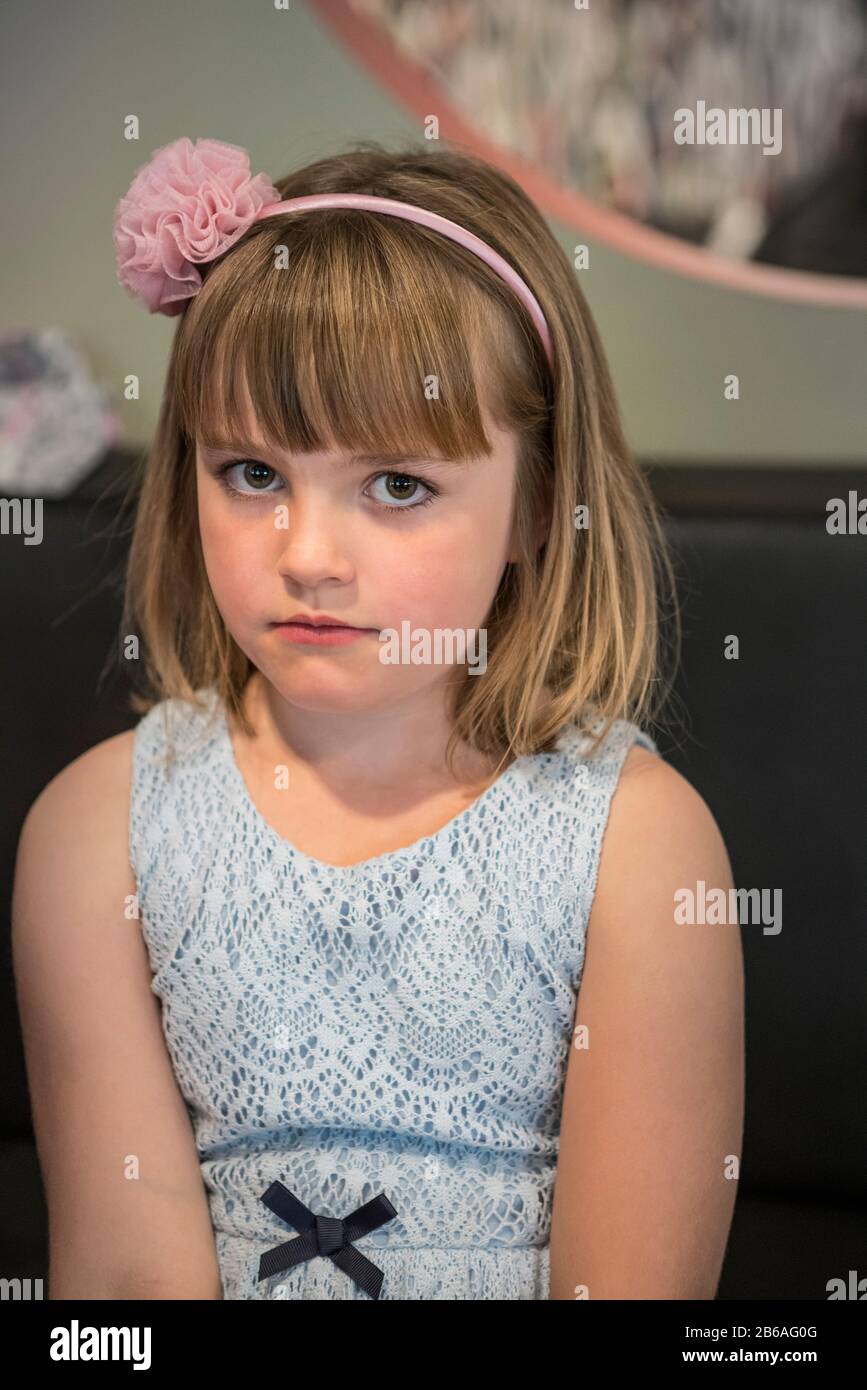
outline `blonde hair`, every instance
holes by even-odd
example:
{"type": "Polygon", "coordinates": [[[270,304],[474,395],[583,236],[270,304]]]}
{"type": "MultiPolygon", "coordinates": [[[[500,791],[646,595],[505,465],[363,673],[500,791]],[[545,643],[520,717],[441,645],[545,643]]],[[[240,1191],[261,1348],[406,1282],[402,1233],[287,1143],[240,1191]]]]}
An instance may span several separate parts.
{"type": "Polygon", "coordinates": [[[211,686],[250,736],[240,697],[255,667],[226,630],[207,581],[197,522],[195,443],[242,424],[242,382],[267,442],[293,452],[321,450],[336,442],[348,451],[469,456],[492,452],[479,407],[483,400],[500,428],[514,430],[518,438],[514,523],[522,560],[506,568],[486,622],[488,667],[481,681],[460,670],[452,687],[454,727],[446,752],[449,767],[459,740],[503,760],[550,749],[563,726],[572,722],[593,735],[592,753],[617,717],[647,725],[663,708],[661,611],[675,581],[655,500],[625,441],[607,360],[577,276],[539,211],[510,177],[470,153],[423,148],[389,152],[374,142],[361,142],[349,151],[311,164],[275,184],[282,198],[322,192],[361,192],[418,203],[473,230],[515,266],[541,303],[554,343],[553,375],[529,315],[507,286],[473,254],[430,229],[367,211],[335,209],[262,219],[204,272],[203,286],[178,319],[155,438],[146,458],[126,575],[122,630],[142,636],[146,692],[130,698],[139,714],[171,696],[197,703],[196,690],[211,686]],[[438,377],[439,397],[431,401],[422,387],[432,372],[438,377]],[[575,507],[588,506],[588,529],[575,529],[575,507]],[[547,536],[539,546],[538,518],[546,518],[547,536]],[[278,246],[286,267],[274,270],[278,246]]]}

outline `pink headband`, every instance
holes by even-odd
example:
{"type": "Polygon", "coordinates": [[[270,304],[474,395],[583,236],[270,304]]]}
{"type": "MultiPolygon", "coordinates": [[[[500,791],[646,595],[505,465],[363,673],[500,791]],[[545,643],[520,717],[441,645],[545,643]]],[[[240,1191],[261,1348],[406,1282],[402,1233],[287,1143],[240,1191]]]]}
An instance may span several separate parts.
{"type": "Polygon", "coordinates": [[[215,140],[182,138],[157,150],[138,170],[126,195],[118,202],[112,223],[119,282],[152,313],[176,316],[201,287],[202,279],[195,265],[208,262],[223,254],[258,220],[285,212],[337,208],[357,208],[394,216],[429,227],[472,251],[507,283],[527,309],[540,336],[550,365],[554,363],[551,337],[542,309],[523,279],[503,257],[480,238],[448,218],[409,203],[363,194],[317,194],[283,201],[265,174],[251,175],[248,153],[241,148],[215,140]]]}

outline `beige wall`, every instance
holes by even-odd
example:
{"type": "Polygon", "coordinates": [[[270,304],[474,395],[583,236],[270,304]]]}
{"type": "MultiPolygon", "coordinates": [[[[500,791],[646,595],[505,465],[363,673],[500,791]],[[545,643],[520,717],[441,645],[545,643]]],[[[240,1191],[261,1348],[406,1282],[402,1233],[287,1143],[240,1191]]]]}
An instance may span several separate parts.
{"type": "MultiPolygon", "coordinates": [[[[0,13],[3,221],[4,225],[2,329],[61,325],[76,336],[100,379],[109,382],[125,420],[127,443],[145,445],[154,426],[174,322],[138,308],[116,283],[110,225],[114,206],[152,150],[183,135],[218,138],[248,148],[253,169],[277,177],[356,138],[375,138],[391,146],[421,136],[415,120],[382,93],[299,0],[282,12],[265,0],[5,0],[0,13]],[[119,383],[131,371],[142,378],[142,400],[123,403],[119,383]],[[123,120],[130,113],[141,118],[139,143],[124,140],[123,120]]],[[[682,460],[724,458],[830,464],[865,459],[867,312],[794,305],[725,291],[645,267],[590,241],[592,269],[582,280],[610,356],[631,443],[641,456],[682,460]],[[724,402],[721,379],[732,371],[741,377],[741,401],[724,402]]],[[[556,227],[567,251],[577,240],[574,231],[556,227]]]]}

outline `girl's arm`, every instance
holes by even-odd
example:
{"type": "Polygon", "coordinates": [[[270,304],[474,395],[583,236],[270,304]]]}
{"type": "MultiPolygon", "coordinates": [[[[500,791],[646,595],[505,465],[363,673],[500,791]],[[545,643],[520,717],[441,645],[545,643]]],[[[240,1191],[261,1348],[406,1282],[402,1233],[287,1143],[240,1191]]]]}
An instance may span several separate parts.
{"type": "Polygon", "coordinates": [[[744,1058],[743,965],[739,925],[676,924],[674,893],[704,880],[706,890],[732,888],[731,868],[719,830],[703,799],[674,769],[643,748],[631,749],[611,805],[589,928],[575,1027],[589,1029],[587,1049],[571,1047],[564,1094],[560,1148],[552,1210],[550,1298],[555,1299],[714,1299],[733,1211],[743,1129],[744,1058]]]}
{"type": "Polygon", "coordinates": [[[20,836],[13,899],[13,957],[33,1119],[49,1217],[49,1298],[54,1299],[220,1299],[222,1293],[213,1232],[190,1120],[175,1080],[162,1033],[159,1002],[150,989],[151,973],[139,922],[124,915],[137,886],[129,863],[128,834],[132,732],[104,741],[71,764],[50,783],[31,808],[20,836]]]}

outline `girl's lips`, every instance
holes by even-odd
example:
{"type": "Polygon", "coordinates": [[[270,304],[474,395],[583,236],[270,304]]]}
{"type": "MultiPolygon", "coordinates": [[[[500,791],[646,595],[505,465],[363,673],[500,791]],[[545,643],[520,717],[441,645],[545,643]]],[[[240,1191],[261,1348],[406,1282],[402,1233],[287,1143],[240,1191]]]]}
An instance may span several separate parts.
{"type": "Polygon", "coordinates": [[[335,646],[347,645],[376,630],[351,627],[330,625],[317,627],[300,623],[275,624],[276,631],[286,640],[296,644],[306,645],[335,646]]]}

